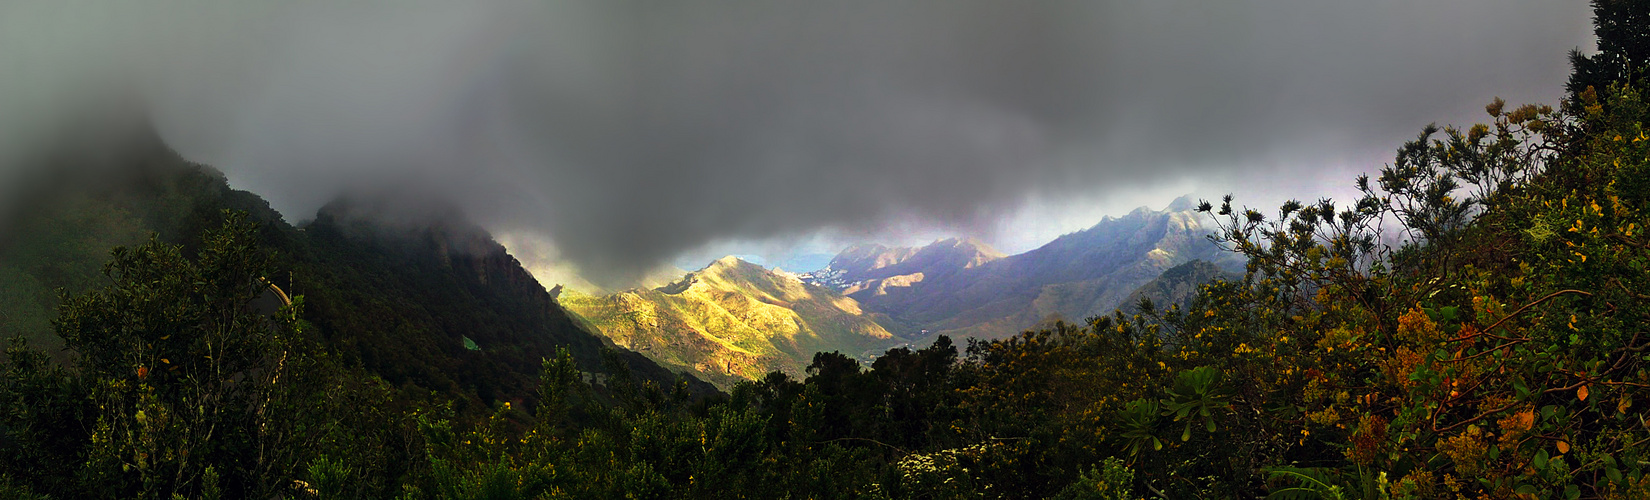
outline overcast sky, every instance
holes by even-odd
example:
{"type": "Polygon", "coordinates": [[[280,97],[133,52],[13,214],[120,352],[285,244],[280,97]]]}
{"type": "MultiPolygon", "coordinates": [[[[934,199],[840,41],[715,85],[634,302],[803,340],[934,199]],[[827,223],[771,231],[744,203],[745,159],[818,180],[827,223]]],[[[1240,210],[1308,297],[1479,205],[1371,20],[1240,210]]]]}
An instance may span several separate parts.
{"type": "Polygon", "coordinates": [[[5,2],[0,16],[0,152],[87,89],[121,81],[148,99],[163,135],[188,157],[223,169],[235,187],[258,192],[295,223],[344,190],[401,185],[457,203],[537,268],[576,272],[599,286],[624,286],[663,263],[706,261],[721,253],[760,254],[775,262],[797,252],[830,251],[858,239],[910,244],[953,234],[975,235],[1013,253],[1144,204],[1158,208],[1186,192],[1212,198],[1229,191],[1257,204],[1347,192],[1353,175],[1390,161],[1391,152],[1428,122],[1472,123],[1491,98],[1555,103],[1568,70],[1566,51],[1592,48],[1586,0],[1240,1],[1167,0],[1126,2],[839,1],[396,2],[5,2]]]}

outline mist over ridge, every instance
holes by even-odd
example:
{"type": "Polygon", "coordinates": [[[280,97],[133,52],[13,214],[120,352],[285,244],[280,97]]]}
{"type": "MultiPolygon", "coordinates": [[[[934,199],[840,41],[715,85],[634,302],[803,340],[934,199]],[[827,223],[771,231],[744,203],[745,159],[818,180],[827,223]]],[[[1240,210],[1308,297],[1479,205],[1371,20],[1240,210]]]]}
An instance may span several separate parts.
{"type": "MultiPolygon", "coordinates": [[[[892,228],[946,228],[991,239],[1003,218],[1032,203],[1056,214],[1130,191],[1185,179],[1273,196],[1319,191],[1318,178],[1340,182],[1390,159],[1390,147],[1430,121],[1471,121],[1488,98],[1553,101],[1565,71],[1563,52],[1588,43],[1586,2],[1272,2],[1228,6],[1186,1],[1126,3],[852,2],[787,5],[753,2],[651,4],[631,1],[441,3],[210,2],[180,0],[139,5],[14,1],[0,7],[0,63],[19,70],[0,72],[0,125],[4,184],[18,183],[28,136],[85,96],[115,88],[141,99],[164,139],[187,158],[221,168],[236,187],[262,194],[291,221],[304,220],[339,194],[395,180],[448,199],[497,234],[521,233],[554,249],[543,252],[599,287],[626,287],[678,255],[724,241],[795,241],[823,231],[874,238],[892,228]]],[[[1052,236],[1094,223],[1036,229],[1052,236]]]]}

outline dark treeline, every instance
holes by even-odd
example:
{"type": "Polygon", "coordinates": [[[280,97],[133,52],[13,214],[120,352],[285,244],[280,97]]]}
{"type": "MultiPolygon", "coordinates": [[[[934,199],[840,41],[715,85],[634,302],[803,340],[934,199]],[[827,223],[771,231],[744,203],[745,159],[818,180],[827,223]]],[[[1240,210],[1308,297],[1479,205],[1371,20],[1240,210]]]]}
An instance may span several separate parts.
{"type": "Polygon", "coordinates": [[[817,354],[804,381],[776,373],[716,395],[641,373],[613,350],[598,363],[566,349],[533,360],[539,379],[525,382],[472,365],[463,375],[434,376],[442,367],[400,373],[352,342],[396,342],[386,317],[316,325],[324,301],[399,301],[401,297],[319,281],[282,308],[254,308],[284,263],[267,231],[228,211],[183,247],[160,241],[114,250],[103,287],[64,297],[52,327],[77,356],[65,366],[15,340],[0,378],[0,497],[287,498],[1470,498],[1650,498],[1650,370],[1650,130],[1646,130],[1650,4],[1596,0],[1600,54],[1573,56],[1575,71],[1560,106],[1488,104],[1489,123],[1459,129],[1428,126],[1376,175],[1355,180],[1363,195],[1349,204],[1291,202],[1266,214],[1225,201],[1199,207],[1222,223],[1216,241],[1249,258],[1243,277],[1207,284],[1189,301],[1163,308],[1144,301],[1130,310],[997,341],[891,350],[868,368],[838,353],[817,354]],[[1397,247],[1383,244],[1394,230],[1407,236],[1397,247]]]}

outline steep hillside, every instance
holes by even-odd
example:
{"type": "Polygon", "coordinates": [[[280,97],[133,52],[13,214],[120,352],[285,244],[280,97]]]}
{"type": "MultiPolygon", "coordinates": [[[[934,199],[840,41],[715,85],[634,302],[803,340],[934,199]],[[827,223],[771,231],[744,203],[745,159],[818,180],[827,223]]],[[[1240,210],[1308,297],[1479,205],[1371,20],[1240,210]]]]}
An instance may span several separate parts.
{"type": "MultiPolygon", "coordinates": [[[[138,245],[153,235],[168,243],[192,244],[202,228],[212,227],[222,209],[246,210],[255,220],[279,222],[280,217],[255,195],[229,188],[219,171],[183,160],[147,127],[112,131],[104,123],[94,132],[67,134],[32,160],[21,189],[0,199],[0,229],[0,340],[21,336],[63,362],[73,356],[61,350],[62,342],[52,331],[51,321],[56,315],[59,289],[73,295],[107,282],[101,271],[113,247],[138,245]]],[[[264,232],[273,236],[273,225],[264,232]]]]}
{"type": "Polygon", "coordinates": [[[668,285],[653,289],[636,289],[603,296],[592,296],[570,291],[561,292],[557,301],[619,345],[644,354],[666,366],[689,372],[725,387],[739,380],[758,378],[775,369],[800,376],[816,352],[838,351],[864,360],[899,341],[885,326],[886,318],[866,313],[854,299],[732,257],[725,257],[668,285]]]}
{"type": "MultiPolygon", "coordinates": [[[[291,227],[256,194],[231,189],[217,170],[185,161],[146,128],[138,133],[89,145],[74,140],[58,154],[47,155],[29,200],[9,200],[25,208],[6,221],[6,238],[0,242],[0,334],[22,336],[64,362],[74,357],[51,330],[60,288],[73,294],[108,282],[100,272],[113,246],[140,244],[151,235],[192,252],[202,229],[218,225],[224,209],[245,211],[262,226],[261,243],[275,252],[284,276],[270,276],[271,281],[306,297],[305,320],[320,330],[338,353],[401,387],[431,390],[460,400],[460,409],[481,410],[492,401],[532,399],[542,357],[553,356],[557,348],[569,348],[583,371],[602,372],[604,339],[580,328],[521,266],[483,231],[451,211],[412,209],[356,199],[332,203],[304,228],[291,227]]],[[[664,385],[674,384],[677,376],[639,355],[621,351],[618,359],[641,379],[664,385]]],[[[715,390],[709,385],[691,380],[689,388],[702,394],[715,390]]]]}
{"type": "MultiPolygon", "coordinates": [[[[348,199],[328,204],[301,232],[306,245],[300,249],[294,288],[309,296],[309,316],[368,367],[395,384],[409,383],[442,391],[474,395],[480,402],[523,398],[535,389],[541,361],[562,347],[570,350],[584,372],[602,372],[600,352],[608,343],[580,327],[524,268],[483,230],[466,222],[456,211],[412,208],[398,201],[348,199]]],[[[621,359],[641,378],[668,386],[676,376],[634,352],[620,352],[621,359]]],[[[709,387],[697,386],[698,392],[710,392],[709,387]]]]}

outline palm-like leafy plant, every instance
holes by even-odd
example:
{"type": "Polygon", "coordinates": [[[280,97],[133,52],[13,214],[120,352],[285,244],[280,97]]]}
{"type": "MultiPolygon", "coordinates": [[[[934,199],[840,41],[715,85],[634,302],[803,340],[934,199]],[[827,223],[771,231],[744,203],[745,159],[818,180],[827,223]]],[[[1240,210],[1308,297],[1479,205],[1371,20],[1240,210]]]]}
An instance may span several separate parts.
{"type": "Polygon", "coordinates": [[[1185,441],[1190,440],[1193,417],[1201,417],[1207,432],[1214,432],[1216,427],[1213,415],[1214,411],[1228,407],[1229,403],[1220,386],[1222,375],[1220,371],[1212,367],[1204,366],[1181,372],[1177,377],[1175,388],[1169,391],[1170,398],[1162,400],[1162,414],[1166,416],[1173,415],[1175,422],[1186,421],[1180,440],[1185,441]]]}

